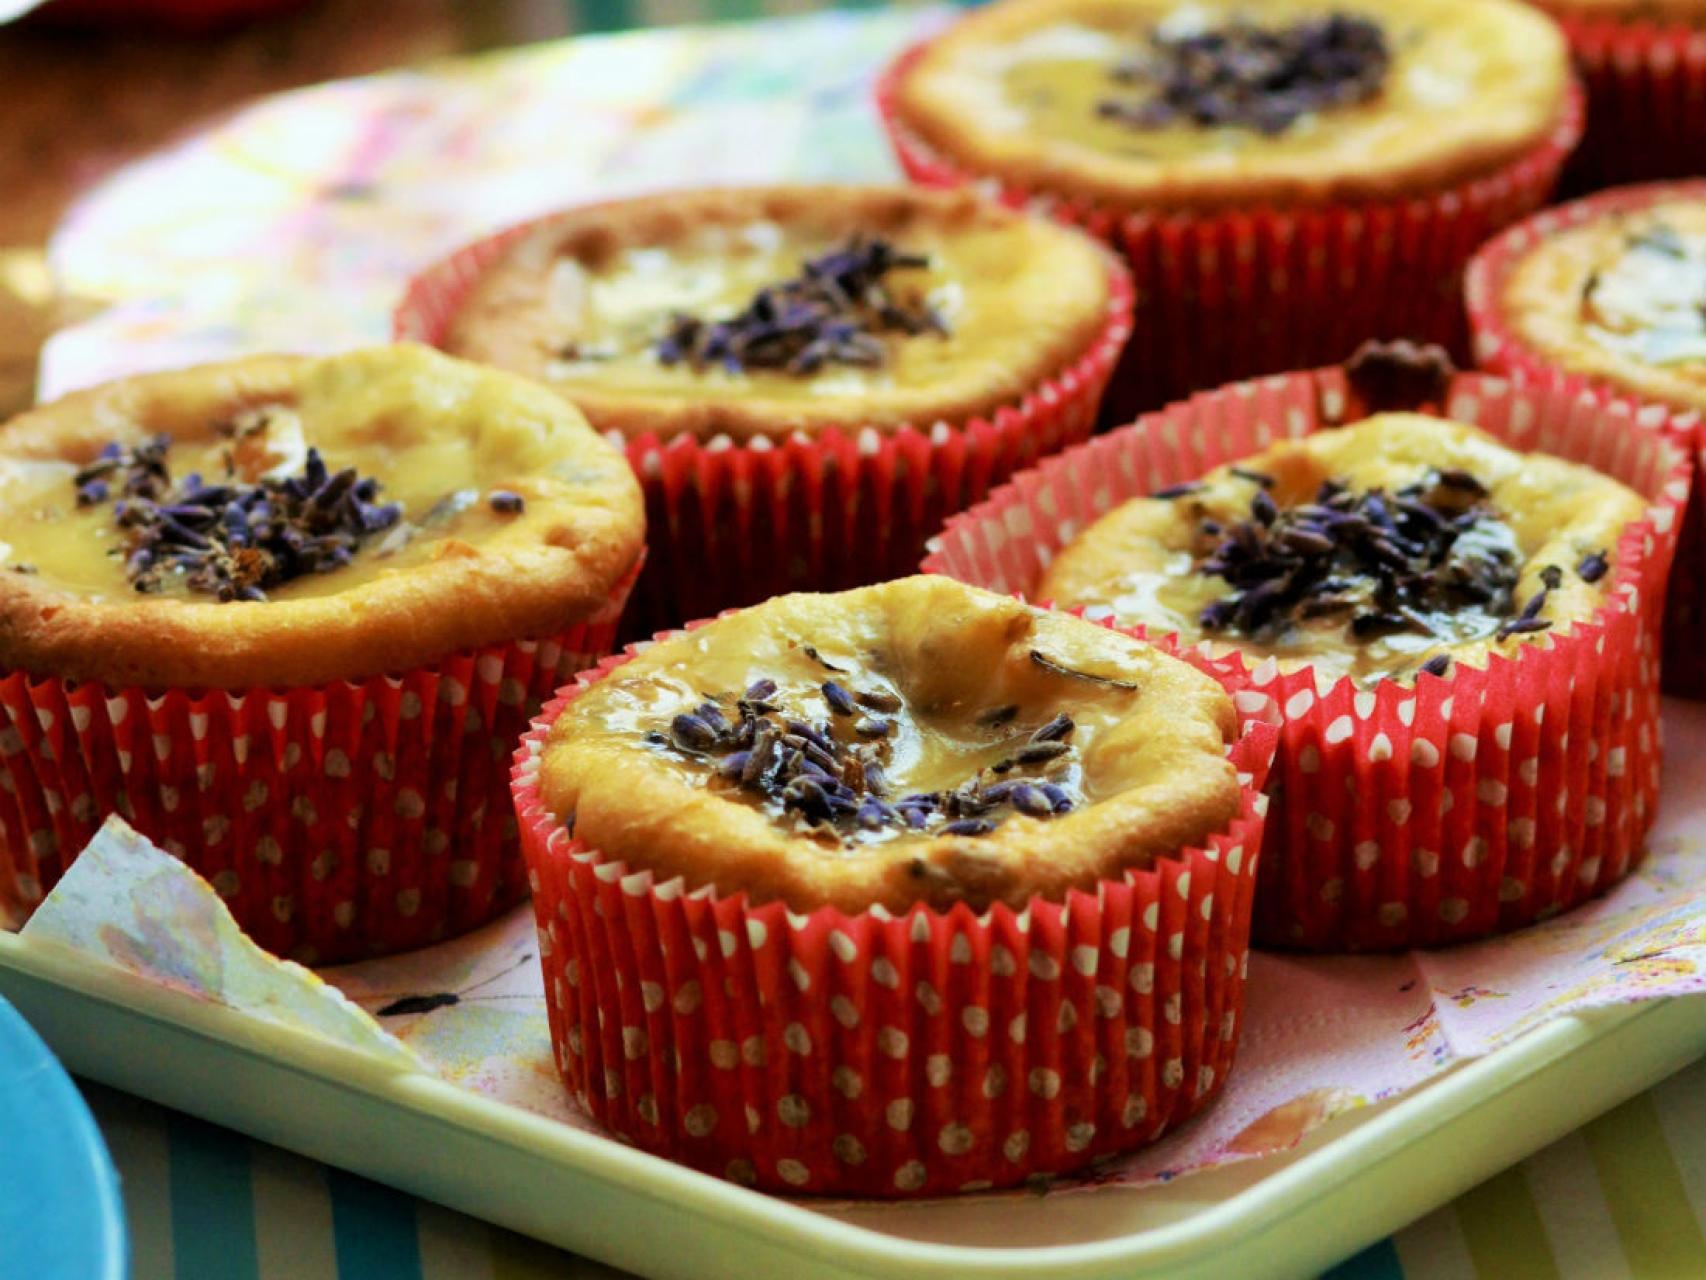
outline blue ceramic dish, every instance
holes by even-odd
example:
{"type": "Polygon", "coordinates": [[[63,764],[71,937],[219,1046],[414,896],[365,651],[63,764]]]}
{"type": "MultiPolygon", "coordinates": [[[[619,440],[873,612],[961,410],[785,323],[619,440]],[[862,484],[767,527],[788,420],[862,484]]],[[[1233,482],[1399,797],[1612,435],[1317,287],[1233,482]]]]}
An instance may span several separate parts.
{"type": "Polygon", "coordinates": [[[125,1280],[127,1252],[124,1219],[115,1171],[90,1112],[67,1075],[39,1037],[4,999],[0,999],[0,1280],[125,1280]]]}

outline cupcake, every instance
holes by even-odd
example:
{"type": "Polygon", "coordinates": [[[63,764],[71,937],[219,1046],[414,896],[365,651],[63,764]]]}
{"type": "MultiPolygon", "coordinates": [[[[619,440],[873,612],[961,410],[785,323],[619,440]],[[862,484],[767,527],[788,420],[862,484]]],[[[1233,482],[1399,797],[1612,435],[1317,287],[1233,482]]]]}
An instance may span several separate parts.
{"type": "Polygon", "coordinates": [[[1459,281],[1466,258],[1486,236],[1543,203],[1581,126],[1565,45],[1555,23],[1518,0],[1352,0],[1344,5],[1288,0],[1259,6],[1174,0],[999,0],[902,57],[881,84],[880,105],[904,167],[924,184],[992,181],[1010,203],[1035,202],[1107,239],[1127,257],[1136,278],[1138,334],[1110,397],[1123,406],[1150,407],[1231,378],[1342,359],[1362,340],[1402,333],[1449,343],[1460,338],[1459,281]]]}
{"type": "MultiPolygon", "coordinates": [[[[1502,236],[1478,254],[1469,274],[1469,306],[1478,359],[1489,369],[1535,379],[1564,375],[1583,378],[1603,393],[1628,395],[1698,414],[1706,405],[1706,182],[1624,188],[1551,210],[1502,236]]],[[[1687,514],[1666,615],[1666,690],[1706,698],[1706,665],[1699,656],[1706,641],[1706,608],[1697,586],[1706,570],[1706,517],[1697,498],[1687,514]]]]}
{"type": "Polygon", "coordinates": [[[792,589],[856,586],[910,571],[938,522],[1019,468],[1090,433],[1103,387],[1129,330],[1130,286],[1122,266],[1088,237],[966,196],[898,188],[789,187],[682,192],[574,209],[475,244],[416,279],[397,315],[398,334],[532,377],[561,393],[626,452],[645,488],[652,542],[632,625],[643,633],[792,589]]]}
{"type": "Polygon", "coordinates": [[[406,346],[318,359],[263,357],[111,382],[18,416],[0,432],[0,902],[23,913],[42,897],[108,814],[119,813],[214,884],[246,931],[273,952],[326,963],[415,946],[482,923],[526,894],[516,830],[504,806],[507,755],[540,702],[565,676],[605,654],[641,553],[643,522],[638,489],[620,457],[566,404],[525,380],[406,346]]]}
{"type": "Polygon", "coordinates": [[[1588,97],[1587,127],[1581,147],[1571,161],[1564,182],[1569,190],[1588,191],[1614,184],[1691,176],[1701,171],[1706,152],[1706,0],[1532,0],[1562,24],[1588,97]]]}
{"type": "Polygon", "coordinates": [[[788,595],[668,637],[588,674],[541,718],[516,758],[516,802],[533,879],[553,1039],[565,1083],[586,1110],[626,1140],[709,1171],[772,1189],[897,1197],[1003,1185],[1072,1168],[1149,1140],[1203,1106],[1222,1084],[1235,1047],[1265,769],[1274,731],[1202,669],[1113,630],[938,578],[910,578],[836,595],[788,595]]]}
{"type": "Polygon", "coordinates": [[[1564,386],[1522,387],[1474,376],[1443,379],[1420,413],[1392,410],[1393,369],[1374,359],[1349,380],[1341,369],[1235,386],[1151,416],[1026,474],[948,526],[925,567],[1177,637],[1211,652],[1237,651],[1255,687],[1273,694],[1284,715],[1254,925],[1259,944],[1315,950],[1390,950],[1458,942],[1517,927],[1573,905],[1613,885],[1639,858],[1659,793],[1657,616],[1691,473],[1687,438],[1662,411],[1597,400],[1564,386]]]}

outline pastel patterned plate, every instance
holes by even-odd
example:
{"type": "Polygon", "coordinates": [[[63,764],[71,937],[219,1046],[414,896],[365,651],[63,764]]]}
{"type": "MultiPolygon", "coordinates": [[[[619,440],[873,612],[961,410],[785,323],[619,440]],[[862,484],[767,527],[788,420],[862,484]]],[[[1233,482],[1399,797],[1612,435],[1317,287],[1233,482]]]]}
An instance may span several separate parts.
{"type": "Polygon", "coordinates": [[[127,1251],[124,1219],[115,1171],[91,1114],[71,1081],[44,1043],[9,1003],[0,998],[0,1277],[36,1280],[125,1280],[127,1251]]]}

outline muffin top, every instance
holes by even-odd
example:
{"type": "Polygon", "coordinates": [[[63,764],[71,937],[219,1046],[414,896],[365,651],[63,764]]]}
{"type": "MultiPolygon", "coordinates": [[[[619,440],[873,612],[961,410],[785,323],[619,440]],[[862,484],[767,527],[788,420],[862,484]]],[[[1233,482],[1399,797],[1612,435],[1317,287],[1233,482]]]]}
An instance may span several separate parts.
{"type": "Polygon", "coordinates": [[[1706,408],[1706,189],[1703,185],[1694,196],[1665,200],[1639,211],[1615,212],[1546,236],[1511,268],[1497,303],[1510,326],[1525,343],[1569,371],[1602,379],[1630,392],[1687,408],[1706,408]]]}
{"type": "Polygon", "coordinates": [[[623,459],[571,407],[526,380],[401,345],[318,359],[270,356],[119,380],[30,411],[0,429],[0,666],[121,686],[238,688],[310,684],[399,670],[483,644],[553,634],[597,611],[638,558],[644,530],[637,485],[623,459]]]}
{"type": "Polygon", "coordinates": [[[1226,753],[1237,722],[1228,693],[1197,668],[1111,630],[938,577],[914,577],[841,594],[783,596],[654,645],[580,694],[553,725],[544,748],[540,782],[545,803],[586,845],[635,869],[805,911],[827,904],[854,913],[873,907],[1021,905],[1036,894],[1057,898],[1199,843],[1229,826],[1240,806],[1239,783],[1226,753]]]}
{"type": "Polygon", "coordinates": [[[1453,663],[1478,665],[1593,615],[1605,598],[1619,536],[1646,508],[1638,494],[1590,468],[1543,454],[1518,454],[1475,427],[1421,415],[1392,413],[1282,443],[1191,484],[1126,503],[1103,516],[1061,552],[1032,594],[1061,605],[1106,605],[1119,622],[1223,642],[1256,657],[1272,657],[1288,670],[1311,666],[1323,685],[1348,675],[1362,682],[1448,673],[1453,663]]]}
{"type": "Polygon", "coordinates": [[[976,172],[994,174],[1031,190],[1081,197],[1111,206],[1196,208],[1379,199],[1439,190],[1492,170],[1532,148],[1557,126],[1566,103],[1571,76],[1564,38],[1550,18],[1519,0],[1267,0],[1260,4],[1213,0],[1000,0],[967,16],[929,46],[899,80],[896,105],[901,121],[941,154],[976,172]]]}
{"type": "Polygon", "coordinates": [[[920,427],[982,415],[1018,400],[1087,352],[1108,319],[1110,258],[1079,233],[960,194],[902,188],[786,187],[673,193],[581,208],[545,219],[522,233],[478,279],[445,336],[445,350],[537,378],[577,404],[599,430],[641,434],[783,438],[833,427],[920,427]]]}

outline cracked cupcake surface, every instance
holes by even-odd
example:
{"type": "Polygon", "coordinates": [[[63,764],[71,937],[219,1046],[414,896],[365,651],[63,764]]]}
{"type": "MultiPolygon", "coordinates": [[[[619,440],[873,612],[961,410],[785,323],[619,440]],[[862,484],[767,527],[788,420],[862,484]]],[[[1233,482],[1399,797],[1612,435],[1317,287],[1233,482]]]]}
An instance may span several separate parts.
{"type": "Polygon", "coordinates": [[[1055,898],[1195,844],[1231,823],[1239,802],[1238,781],[1226,754],[1236,717],[1222,686],[1186,663],[1105,628],[938,578],[912,578],[835,595],[787,595],[655,644],[584,691],[554,724],[545,748],[540,784],[547,804],[587,846],[658,876],[809,910],[826,904],[846,910],[1024,902],[1039,894],[1055,898]]]}
{"type": "Polygon", "coordinates": [[[1454,663],[1480,664],[1591,616],[1603,601],[1618,536],[1646,507],[1636,493],[1590,468],[1545,455],[1513,452],[1474,427],[1419,415],[1391,413],[1280,445],[1187,484],[1124,504],[1105,515],[1061,551],[1032,594],[1060,605],[1108,608],[1118,622],[1235,647],[1256,659],[1275,658],[1288,670],[1309,664],[1326,683],[1348,674],[1362,681],[1447,674],[1454,663]]]}
{"type": "Polygon", "coordinates": [[[1570,71],[1563,35],[1543,14],[1514,0],[1269,0],[1259,6],[1213,0],[1004,0],[969,14],[928,46],[899,82],[896,104],[900,120],[936,152],[971,171],[1117,208],[1190,208],[1388,198],[1451,186],[1492,170],[1539,144],[1557,124],[1567,101],[1570,71]]]}
{"type": "Polygon", "coordinates": [[[549,217],[525,230],[481,274],[444,335],[445,350],[535,377],[581,407],[600,430],[749,440],[864,425],[885,429],[986,415],[1020,398],[1083,356],[1107,321],[1109,260],[1093,242],[1069,229],[961,194],[908,188],[803,186],[680,192],[588,206],[549,217]]]}
{"type": "Polygon", "coordinates": [[[1706,196],[1696,191],[1634,210],[1611,211],[1546,235],[1512,265],[1496,304],[1520,339],[1566,371],[1603,379],[1628,392],[1686,407],[1706,408],[1706,196]]]}
{"type": "Polygon", "coordinates": [[[15,418],[0,434],[0,663],[12,669],[125,685],[234,688],[318,683],[395,671],[495,641],[552,634],[601,610],[640,552],[643,524],[638,487],[622,458],[570,407],[524,380],[402,345],[318,359],[270,356],[130,378],[69,396],[15,418]]]}

